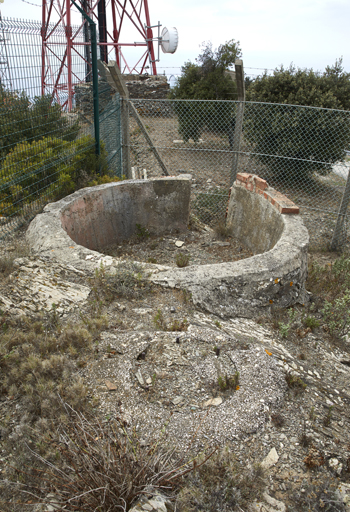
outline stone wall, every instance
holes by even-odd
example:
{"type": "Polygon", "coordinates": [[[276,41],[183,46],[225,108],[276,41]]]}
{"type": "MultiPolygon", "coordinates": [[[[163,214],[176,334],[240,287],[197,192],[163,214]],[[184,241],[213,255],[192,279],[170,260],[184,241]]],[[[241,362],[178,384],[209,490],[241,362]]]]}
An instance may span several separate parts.
{"type": "MultiPolygon", "coordinates": [[[[155,101],[154,104],[147,100],[163,100],[167,98],[169,92],[170,86],[167,81],[167,77],[163,75],[152,76],[144,75],[123,75],[129,94],[130,99],[142,99],[134,103],[140,114],[147,114],[151,115],[158,114],[164,111],[165,115],[169,115],[169,107],[164,105],[164,103],[155,101]],[[146,98],[146,102],[141,101],[146,98]]],[[[75,102],[77,110],[85,117],[92,119],[93,113],[93,98],[92,83],[83,83],[75,85],[75,102]]],[[[115,92],[105,80],[99,78],[99,109],[101,113],[104,110],[110,101],[112,96],[115,92]]]]}

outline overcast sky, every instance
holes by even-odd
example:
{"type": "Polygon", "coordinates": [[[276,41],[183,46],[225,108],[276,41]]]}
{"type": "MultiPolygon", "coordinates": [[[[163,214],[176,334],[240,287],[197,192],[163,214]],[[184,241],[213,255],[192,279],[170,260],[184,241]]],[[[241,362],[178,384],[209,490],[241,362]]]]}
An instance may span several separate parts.
{"type": "MultiPolygon", "coordinates": [[[[161,60],[158,66],[158,73],[166,67],[167,74],[180,72],[179,67],[187,60],[194,60],[200,51],[200,44],[205,41],[212,41],[214,47],[231,39],[239,40],[242,49],[245,72],[254,75],[262,72],[259,68],[270,70],[282,64],[287,68],[292,61],[297,67],[323,70],[327,64],[333,64],[337,58],[343,56],[343,64],[346,70],[350,72],[350,47],[349,42],[350,0],[287,0],[246,0],[242,2],[235,2],[231,0],[179,0],[168,2],[161,0],[148,0],[152,25],[159,21],[165,26],[176,26],[179,34],[179,46],[177,52],[173,55],[160,54],[161,60]]],[[[5,0],[0,6],[3,17],[41,20],[41,0],[31,0],[34,5],[30,5],[22,0],[5,0]]],[[[77,23],[81,17],[77,15],[74,19],[77,23]]],[[[132,35],[130,43],[136,39],[132,35]]]]}

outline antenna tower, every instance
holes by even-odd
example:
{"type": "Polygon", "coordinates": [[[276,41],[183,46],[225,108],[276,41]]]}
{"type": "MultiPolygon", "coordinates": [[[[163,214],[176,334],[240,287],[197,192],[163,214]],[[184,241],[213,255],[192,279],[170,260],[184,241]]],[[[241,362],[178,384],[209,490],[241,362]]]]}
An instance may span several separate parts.
{"type": "MultiPolygon", "coordinates": [[[[77,26],[72,26],[72,16],[76,16],[77,10],[71,0],[42,0],[42,55],[41,88],[42,95],[49,94],[64,107],[71,111],[73,105],[74,85],[81,82],[90,82],[92,78],[91,71],[91,61],[89,35],[89,27],[86,21],[80,17],[81,21],[77,26]],[[64,34],[64,44],[60,35],[64,34]],[[66,99],[62,100],[62,91],[66,99]],[[78,73],[78,64],[81,65],[78,73]]],[[[109,59],[116,61],[122,73],[134,73],[143,74],[146,70],[153,75],[157,74],[154,46],[153,28],[160,25],[151,26],[148,4],[148,0],[77,0],[85,11],[97,24],[99,53],[101,59],[107,63],[109,59]]]]}

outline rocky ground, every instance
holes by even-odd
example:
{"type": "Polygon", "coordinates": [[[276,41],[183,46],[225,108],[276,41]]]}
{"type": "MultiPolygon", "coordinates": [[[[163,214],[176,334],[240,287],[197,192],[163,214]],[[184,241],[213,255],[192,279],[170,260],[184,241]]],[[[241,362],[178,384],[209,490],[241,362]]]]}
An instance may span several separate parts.
{"type": "MultiPolygon", "coordinates": [[[[196,475],[187,478],[177,500],[170,502],[154,495],[142,498],[137,510],[201,510],[258,510],[263,511],[350,510],[350,340],[333,338],[321,323],[312,329],[303,322],[310,312],[299,305],[288,312],[277,312],[270,318],[261,317],[251,320],[236,318],[224,320],[194,309],[188,292],[166,290],[147,285],[142,275],[139,282],[130,280],[128,267],[121,268],[119,275],[112,277],[102,272],[92,275],[30,254],[23,244],[23,232],[1,241],[1,258],[8,260],[7,277],[0,282],[1,328],[7,319],[25,316],[33,323],[40,313],[51,321],[73,326],[90,315],[94,306],[106,318],[94,339],[94,348],[78,357],[69,348],[74,372],[86,386],[88,399],[98,417],[105,421],[122,418],[126,429],[134,429],[142,445],[147,447],[153,433],[166,427],[168,438],[182,450],[192,443],[192,449],[200,453],[207,447],[227,447],[239,475],[260,463],[263,470],[261,493],[255,494],[252,486],[244,502],[237,500],[231,504],[224,487],[209,491],[196,475]],[[201,490],[199,497],[190,490],[194,486],[201,490]],[[122,281],[125,286],[123,291],[115,284],[122,281]],[[17,258],[11,264],[11,254],[17,258]]],[[[24,418],[28,417],[28,401],[21,391],[3,385],[0,406],[1,449],[0,470],[5,480],[12,474],[10,467],[16,465],[17,445],[25,438],[24,418]]],[[[195,263],[201,257],[211,262],[214,257],[225,258],[224,251],[236,243],[230,239],[217,251],[213,232],[204,229],[177,239],[152,240],[147,237],[134,247],[129,244],[118,248],[134,258],[136,250],[167,264],[174,259],[174,249],[184,252],[185,247],[176,247],[176,241],[184,242],[195,263]]],[[[10,491],[9,485],[1,488],[4,510],[22,511],[16,491],[10,491]]],[[[311,254],[313,260],[328,264],[335,255],[311,254]]],[[[48,505],[40,510],[54,510],[48,505]]]]}

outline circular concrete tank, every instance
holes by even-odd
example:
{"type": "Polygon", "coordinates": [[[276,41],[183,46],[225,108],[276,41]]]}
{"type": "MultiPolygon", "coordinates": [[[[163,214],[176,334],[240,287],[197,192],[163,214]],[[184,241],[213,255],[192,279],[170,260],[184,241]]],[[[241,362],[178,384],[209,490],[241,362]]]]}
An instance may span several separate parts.
{"type": "MultiPolygon", "coordinates": [[[[270,188],[264,180],[248,174],[239,174],[233,187],[228,207],[227,224],[233,234],[252,250],[255,256],[235,262],[170,269],[159,265],[143,264],[151,272],[150,280],[162,286],[186,289],[191,292],[194,304],[208,311],[224,317],[244,316],[249,317],[270,311],[271,307],[285,307],[296,302],[304,302],[306,297],[305,284],[307,268],[308,233],[298,213],[298,208],[284,196],[270,188]]],[[[33,220],[27,231],[27,239],[34,251],[57,259],[83,270],[91,270],[102,264],[112,269],[118,265],[118,259],[96,252],[113,243],[117,243],[133,235],[137,224],[147,227],[150,233],[160,235],[175,229],[185,231],[188,225],[190,194],[190,179],[181,177],[167,177],[148,180],[131,180],[83,189],[55,203],[48,204],[42,213],[33,220]]]]}

